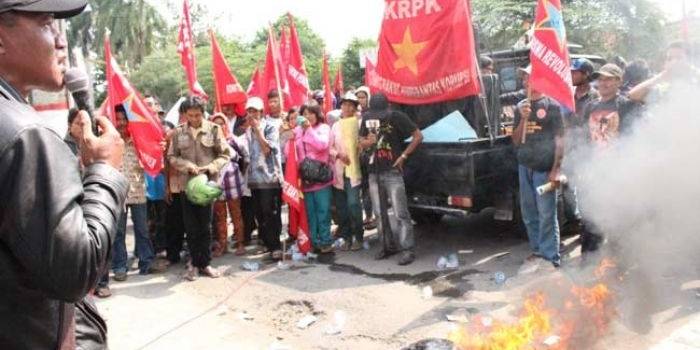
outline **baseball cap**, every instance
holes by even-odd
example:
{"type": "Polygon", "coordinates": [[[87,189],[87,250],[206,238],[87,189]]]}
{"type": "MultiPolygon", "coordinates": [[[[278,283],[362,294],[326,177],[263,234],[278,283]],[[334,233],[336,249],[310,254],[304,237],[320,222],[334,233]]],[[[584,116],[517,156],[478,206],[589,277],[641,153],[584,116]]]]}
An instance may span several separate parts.
{"type": "Polygon", "coordinates": [[[263,110],[263,100],[258,97],[249,97],[247,101],[245,110],[252,108],[256,110],[261,111],[263,110]]]}
{"type": "Polygon", "coordinates": [[[591,61],[585,58],[575,58],[571,63],[571,71],[580,71],[589,75],[593,74],[594,68],[594,67],[591,61]]]}
{"type": "Polygon", "coordinates": [[[60,19],[68,18],[79,14],[84,10],[87,5],[87,0],[0,0],[0,13],[11,11],[42,13],[49,13],[53,14],[55,18],[60,19]]]}
{"type": "Polygon", "coordinates": [[[603,66],[597,71],[592,74],[592,79],[597,79],[602,76],[611,77],[622,79],[623,73],[621,69],[617,65],[609,63],[603,66]]]}
{"type": "Polygon", "coordinates": [[[359,101],[354,92],[348,91],[341,99],[341,103],[344,102],[348,101],[353,103],[357,106],[359,102],[359,101]]]}

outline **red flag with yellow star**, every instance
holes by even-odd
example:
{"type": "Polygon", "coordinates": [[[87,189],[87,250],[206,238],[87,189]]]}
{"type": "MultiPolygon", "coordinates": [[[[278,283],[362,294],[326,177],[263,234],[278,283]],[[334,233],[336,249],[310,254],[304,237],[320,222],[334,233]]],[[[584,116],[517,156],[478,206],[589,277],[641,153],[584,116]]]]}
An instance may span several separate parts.
{"type": "Polygon", "coordinates": [[[107,101],[106,112],[112,122],[116,125],[116,118],[115,107],[120,104],[124,107],[128,121],[127,129],[136,149],[140,163],[146,173],[155,177],[163,167],[163,152],[161,143],[163,139],[163,131],[158,117],[147,107],[139,93],[126,78],[116,61],[112,56],[109,37],[107,34],[104,39],[105,59],[105,80],[107,84],[107,101]]]}
{"type": "Polygon", "coordinates": [[[530,88],[538,91],[556,100],[562,105],[571,110],[575,109],[574,97],[572,87],[572,80],[570,68],[570,61],[567,44],[566,32],[564,24],[560,0],[539,0],[536,8],[534,33],[530,45],[530,58],[532,69],[529,84],[530,88]]]}
{"type": "Polygon", "coordinates": [[[378,61],[376,68],[376,79],[372,79],[372,90],[385,93],[390,101],[405,104],[420,104],[440,102],[478,94],[480,90],[478,80],[474,38],[470,11],[467,0],[430,0],[416,1],[386,0],[384,16],[379,41],[378,61]]]}

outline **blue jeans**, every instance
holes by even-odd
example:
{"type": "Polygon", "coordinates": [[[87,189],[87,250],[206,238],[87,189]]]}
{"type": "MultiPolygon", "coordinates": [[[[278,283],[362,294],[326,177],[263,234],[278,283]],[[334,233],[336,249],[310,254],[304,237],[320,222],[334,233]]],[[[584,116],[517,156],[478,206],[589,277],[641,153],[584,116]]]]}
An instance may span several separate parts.
{"type": "Polygon", "coordinates": [[[330,230],[331,226],[330,224],[331,220],[330,210],[332,197],[332,187],[325,188],[311,192],[304,192],[304,200],[306,208],[310,234],[312,242],[314,247],[318,248],[330,245],[333,243],[330,230]]]}
{"type": "Polygon", "coordinates": [[[334,188],[334,192],[333,196],[335,200],[335,204],[338,218],[338,234],[347,242],[352,243],[353,236],[356,241],[362,243],[364,238],[364,231],[362,213],[362,206],[360,200],[360,194],[361,186],[359,185],[352,187],[351,180],[344,176],[344,191],[334,188]]]}
{"type": "Polygon", "coordinates": [[[127,252],[125,240],[126,232],[127,214],[130,210],[133,224],[134,224],[135,246],[135,254],[139,260],[138,265],[140,272],[146,272],[149,268],[154,258],[154,254],[152,245],[147,228],[147,207],[146,203],[127,205],[126,209],[123,214],[118,223],[118,228],[114,243],[114,247],[112,259],[112,268],[115,273],[120,272],[127,272],[127,252]]]}
{"type": "Polygon", "coordinates": [[[537,195],[536,188],[549,182],[548,173],[536,171],[519,164],[519,170],[520,204],[522,216],[528,235],[530,247],[534,253],[557,265],[561,262],[559,247],[560,238],[557,217],[557,195],[556,191],[551,191],[542,195],[537,195]]]}

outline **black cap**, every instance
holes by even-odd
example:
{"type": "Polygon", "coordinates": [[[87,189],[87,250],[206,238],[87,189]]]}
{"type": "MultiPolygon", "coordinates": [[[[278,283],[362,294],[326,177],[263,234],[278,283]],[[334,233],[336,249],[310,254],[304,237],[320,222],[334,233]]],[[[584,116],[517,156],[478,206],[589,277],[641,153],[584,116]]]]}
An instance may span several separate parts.
{"type": "Polygon", "coordinates": [[[29,12],[38,13],[48,13],[53,14],[55,18],[59,19],[68,18],[79,14],[84,10],[87,5],[87,0],[0,0],[0,13],[11,11],[29,12]]]}
{"type": "Polygon", "coordinates": [[[592,62],[589,60],[585,58],[575,58],[571,63],[571,71],[580,71],[584,73],[586,73],[590,76],[594,71],[594,67],[592,62]]]}

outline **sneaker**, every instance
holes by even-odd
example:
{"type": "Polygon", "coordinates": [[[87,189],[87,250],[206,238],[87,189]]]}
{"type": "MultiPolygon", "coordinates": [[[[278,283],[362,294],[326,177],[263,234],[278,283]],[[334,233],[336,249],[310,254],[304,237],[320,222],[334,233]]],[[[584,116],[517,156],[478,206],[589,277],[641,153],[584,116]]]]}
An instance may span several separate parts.
{"type": "Polygon", "coordinates": [[[375,260],[380,260],[385,259],[392,255],[396,254],[398,252],[393,251],[389,251],[384,249],[382,249],[376,254],[375,255],[375,260]]]}
{"type": "Polygon", "coordinates": [[[110,297],[112,294],[110,288],[107,286],[102,287],[98,286],[94,291],[94,295],[102,299],[110,297]]]}
{"type": "Polygon", "coordinates": [[[155,260],[148,268],[144,270],[140,270],[139,273],[141,275],[145,275],[162,273],[166,271],[169,265],[169,262],[165,262],[162,260],[155,260]]]}
{"type": "Polygon", "coordinates": [[[113,279],[120,282],[128,280],[127,279],[127,272],[125,271],[118,271],[120,272],[115,272],[114,275],[113,279]]]}
{"type": "Polygon", "coordinates": [[[362,249],[363,247],[363,243],[359,241],[354,241],[350,248],[351,251],[358,251],[362,249]]]}
{"type": "Polygon", "coordinates": [[[411,264],[415,259],[415,255],[413,252],[409,251],[404,251],[399,259],[398,264],[402,266],[411,264]]]}

